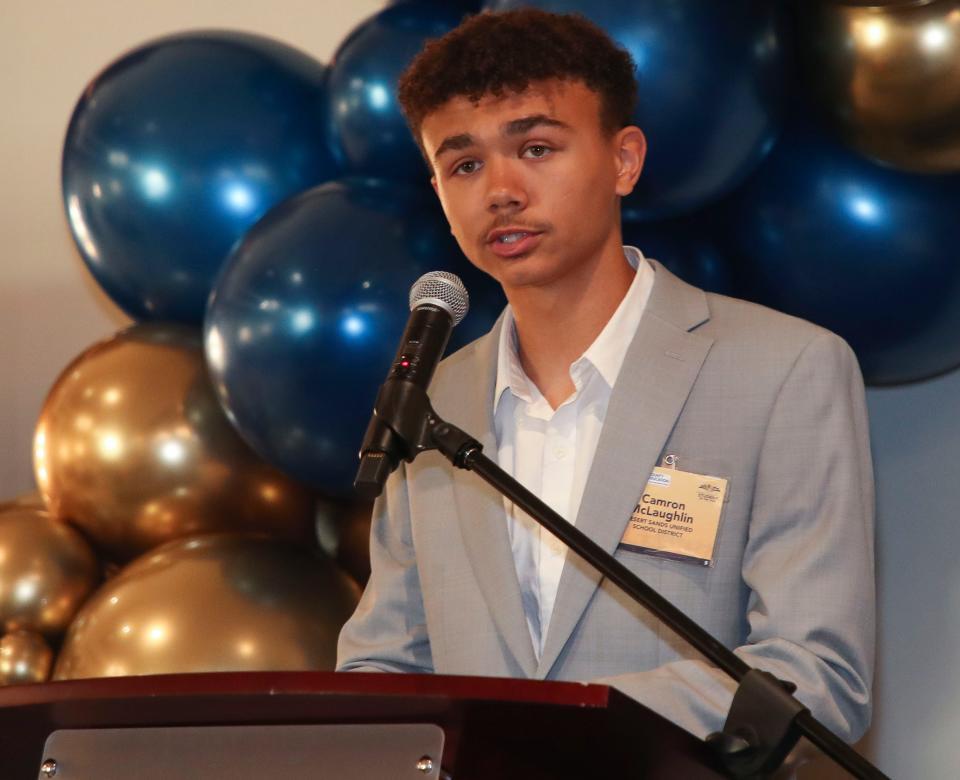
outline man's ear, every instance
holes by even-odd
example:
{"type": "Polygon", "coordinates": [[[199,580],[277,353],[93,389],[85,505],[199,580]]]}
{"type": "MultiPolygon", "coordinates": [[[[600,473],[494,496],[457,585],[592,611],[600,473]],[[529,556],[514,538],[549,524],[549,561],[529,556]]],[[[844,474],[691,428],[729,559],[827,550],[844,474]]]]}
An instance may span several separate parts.
{"type": "Polygon", "coordinates": [[[616,193],[621,196],[626,196],[632,191],[640,175],[644,163],[647,145],[643,132],[637,126],[627,126],[618,132],[615,138],[615,147],[618,153],[617,167],[616,193]]]}

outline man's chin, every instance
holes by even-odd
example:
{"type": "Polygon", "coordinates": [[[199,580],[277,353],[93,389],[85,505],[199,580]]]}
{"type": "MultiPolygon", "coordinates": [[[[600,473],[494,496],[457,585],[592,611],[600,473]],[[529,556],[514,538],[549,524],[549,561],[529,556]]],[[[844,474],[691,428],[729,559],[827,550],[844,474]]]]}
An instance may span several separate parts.
{"type": "Polygon", "coordinates": [[[528,257],[524,263],[524,259],[516,259],[511,267],[500,269],[500,273],[495,276],[508,296],[512,290],[521,291],[527,291],[537,288],[546,288],[556,281],[556,274],[553,269],[547,268],[532,262],[533,258],[528,257]]]}

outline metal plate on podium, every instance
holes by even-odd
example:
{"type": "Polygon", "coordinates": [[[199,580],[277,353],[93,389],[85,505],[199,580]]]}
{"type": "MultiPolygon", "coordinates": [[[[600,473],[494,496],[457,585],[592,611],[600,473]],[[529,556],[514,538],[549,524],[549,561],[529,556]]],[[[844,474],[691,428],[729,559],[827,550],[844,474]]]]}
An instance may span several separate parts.
{"type": "Polygon", "coordinates": [[[52,732],[44,744],[43,761],[37,775],[39,780],[168,780],[172,778],[216,778],[220,780],[273,780],[277,778],[333,778],[337,780],[439,780],[444,739],[443,729],[432,724],[283,725],[67,729],[52,732]]]}

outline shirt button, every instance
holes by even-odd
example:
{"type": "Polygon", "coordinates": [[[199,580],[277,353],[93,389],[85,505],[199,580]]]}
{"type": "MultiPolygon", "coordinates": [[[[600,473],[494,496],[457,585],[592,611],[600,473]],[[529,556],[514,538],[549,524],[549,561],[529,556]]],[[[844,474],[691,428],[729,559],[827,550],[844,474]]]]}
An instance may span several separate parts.
{"type": "Polygon", "coordinates": [[[566,449],[557,447],[554,451],[554,454],[557,460],[562,460],[566,457],[567,453],[566,449]]]}

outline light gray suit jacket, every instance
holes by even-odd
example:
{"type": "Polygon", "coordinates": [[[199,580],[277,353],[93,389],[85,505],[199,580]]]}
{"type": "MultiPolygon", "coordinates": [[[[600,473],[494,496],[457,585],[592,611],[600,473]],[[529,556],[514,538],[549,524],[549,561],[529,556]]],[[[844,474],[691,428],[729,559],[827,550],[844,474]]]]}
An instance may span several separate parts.
{"type": "MultiPolygon", "coordinates": [[[[798,684],[798,697],[829,727],[848,740],[859,738],[869,722],[874,637],[873,484],[862,380],[855,357],[842,339],[818,327],[749,303],[706,293],[685,283],[654,262],[655,280],[650,299],[615,385],[576,523],[584,532],[750,664],[798,684]],[[617,547],[649,475],[668,453],[679,457],[679,468],[729,480],[712,567],[662,559],[617,547]]],[[[612,684],[700,737],[722,726],[735,685],[572,553],[566,560],[541,660],[537,662],[525,619],[500,496],[472,473],[456,470],[433,451],[395,472],[375,506],[371,538],[371,578],[356,611],[341,632],[337,668],[594,681],[612,684]]],[[[499,325],[492,332],[443,361],[430,389],[437,413],[477,437],[495,459],[493,403],[499,325]]]]}

